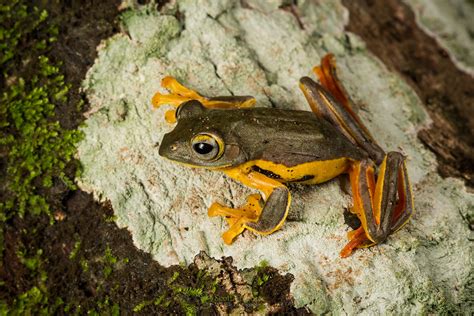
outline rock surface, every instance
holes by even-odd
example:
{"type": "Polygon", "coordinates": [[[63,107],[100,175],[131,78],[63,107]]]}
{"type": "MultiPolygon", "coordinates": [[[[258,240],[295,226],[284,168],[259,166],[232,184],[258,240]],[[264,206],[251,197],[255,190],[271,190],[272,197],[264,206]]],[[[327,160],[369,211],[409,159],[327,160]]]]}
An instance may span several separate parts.
{"type": "Polygon", "coordinates": [[[116,213],[118,225],[130,229],[136,246],[150,253],[163,265],[190,263],[202,249],[211,257],[232,256],[238,268],[254,267],[264,260],[283,273],[290,272],[295,276],[292,291],[298,306],[306,305],[317,314],[325,311],[370,314],[381,312],[408,313],[439,312],[460,309],[473,309],[473,234],[466,219],[474,216],[474,198],[458,180],[440,178],[436,172],[436,159],[417,139],[416,131],[429,121],[417,96],[402,80],[388,70],[364,48],[364,44],[356,36],[343,31],[349,14],[338,1],[301,1],[296,9],[299,19],[289,10],[279,9],[281,1],[270,1],[264,5],[258,1],[246,1],[245,8],[236,1],[186,0],[163,8],[167,15],[147,6],[125,12],[122,21],[123,32],[112,37],[101,46],[99,56],[83,85],[91,105],[78,155],[85,169],[79,181],[81,188],[92,192],[99,200],[110,200],[116,213]],[[318,186],[292,186],[293,201],[288,221],[279,231],[269,236],[257,236],[247,231],[230,246],[224,245],[220,237],[227,224],[220,218],[207,218],[207,208],[214,200],[229,205],[241,205],[251,191],[218,172],[187,168],[165,160],[157,154],[162,135],[174,127],[164,121],[164,109],[152,110],[150,99],[157,90],[165,92],[159,85],[165,75],[173,75],[184,84],[206,95],[254,95],[260,106],[309,110],[298,86],[298,78],[311,74],[310,69],[328,52],[335,53],[343,83],[360,108],[360,116],[384,149],[402,151],[408,158],[408,166],[415,197],[415,213],[410,223],[379,246],[356,251],[349,259],[339,259],[339,250],[345,245],[348,228],[344,221],[343,212],[351,203],[351,197],[342,191],[338,178],[318,186]]]}

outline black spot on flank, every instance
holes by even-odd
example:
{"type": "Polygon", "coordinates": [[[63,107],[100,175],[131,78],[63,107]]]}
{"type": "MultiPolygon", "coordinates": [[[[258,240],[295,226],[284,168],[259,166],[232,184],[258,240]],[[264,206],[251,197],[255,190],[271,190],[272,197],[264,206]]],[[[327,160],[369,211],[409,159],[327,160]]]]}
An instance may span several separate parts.
{"type": "Polygon", "coordinates": [[[256,172],[260,173],[270,178],[278,180],[283,178],[279,175],[271,171],[263,169],[257,166],[252,166],[252,170],[256,172]]]}
{"type": "Polygon", "coordinates": [[[292,183],[301,182],[308,181],[314,179],[315,176],[313,175],[306,175],[298,179],[290,181],[288,181],[292,183]]]}

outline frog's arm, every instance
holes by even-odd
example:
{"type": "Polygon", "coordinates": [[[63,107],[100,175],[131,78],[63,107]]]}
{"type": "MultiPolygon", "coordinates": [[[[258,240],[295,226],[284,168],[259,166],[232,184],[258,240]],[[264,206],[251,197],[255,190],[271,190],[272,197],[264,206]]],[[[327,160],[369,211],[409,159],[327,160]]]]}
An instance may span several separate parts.
{"type": "Polygon", "coordinates": [[[251,170],[252,169],[245,165],[223,171],[230,177],[240,182],[245,185],[259,190],[263,193],[265,201],[263,207],[260,204],[261,200],[258,195],[251,195],[248,199],[247,204],[240,208],[234,209],[226,207],[216,203],[211,206],[208,212],[209,216],[225,216],[231,228],[223,234],[223,239],[226,244],[231,244],[234,238],[245,230],[246,228],[256,233],[264,235],[270,234],[279,229],[283,224],[287,216],[291,200],[291,196],[287,187],[281,183],[262,174],[251,170]]]}
{"type": "Polygon", "coordinates": [[[353,249],[368,246],[379,243],[385,240],[387,236],[399,230],[410,218],[414,210],[412,194],[405,164],[405,158],[399,152],[389,152],[384,159],[380,167],[377,179],[375,183],[374,169],[371,163],[367,161],[356,162],[349,173],[350,177],[354,203],[354,211],[361,221],[361,227],[358,229],[349,233],[349,243],[341,250],[341,257],[347,257],[352,253],[353,249]]]}
{"type": "MultiPolygon", "coordinates": [[[[175,106],[176,108],[181,104],[187,101],[193,100],[197,100],[203,104],[207,108],[244,108],[253,106],[255,103],[255,99],[250,96],[233,96],[205,97],[181,84],[174,78],[170,76],[168,76],[164,78],[163,77],[161,85],[171,92],[168,94],[162,94],[158,92],[153,96],[152,101],[153,106],[156,108],[166,104],[175,106]]],[[[166,111],[165,118],[168,122],[172,123],[176,121],[176,109],[166,111]]]]}

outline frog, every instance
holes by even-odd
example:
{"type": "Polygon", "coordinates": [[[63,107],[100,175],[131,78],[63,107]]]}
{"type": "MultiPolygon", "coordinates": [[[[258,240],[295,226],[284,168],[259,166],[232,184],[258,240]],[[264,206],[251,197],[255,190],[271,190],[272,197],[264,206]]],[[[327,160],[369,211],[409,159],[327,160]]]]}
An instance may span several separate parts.
{"type": "Polygon", "coordinates": [[[375,140],[355,110],[355,104],[340,81],[334,55],[329,53],[312,69],[320,83],[306,76],[299,79],[299,86],[309,105],[311,111],[292,110],[255,106],[257,100],[251,96],[225,96],[207,97],[183,85],[170,75],[162,79],[162,86],[170,92],[166,94],[158,92],[151,98],[154,109],[166,104],[174,107],[165,113],[165,120],[176,125],[173,130],[164,135],[159,147],[159,155],[170,160],[187,166],[204,168],[219,171],[247,187],[258,190],[261,194],[251,194],[242,206],[234,208],[215,202],[208,208],[208,217],[222,216],[230,226],[222,235],[223,242],[229,245],[246,230],[261,235],[269,235],[282,228],[290,210],[291,200],[290,184],[321,184],[343,174],[348,174],[353,201],[349,211],[359,218],[360,226],[347,233],[348,241],[339,253],[342,258],[350,256],[355,249],[369,247],[383,242],[407,223],[414,212],[414,202],[406,164],[407,157],[397,151],[385,152],[375,140]]]}

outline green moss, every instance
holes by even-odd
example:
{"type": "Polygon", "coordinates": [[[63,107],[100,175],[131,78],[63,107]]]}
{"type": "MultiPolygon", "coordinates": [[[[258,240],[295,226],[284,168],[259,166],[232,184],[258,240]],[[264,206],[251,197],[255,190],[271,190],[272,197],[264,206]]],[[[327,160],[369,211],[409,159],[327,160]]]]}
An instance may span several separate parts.
{"type": "Polygon", "coordinates": [[[116,316],[120,315],[120,309],[119,305],[110,301],[109,297],[107,297],[102,301],[97,302],[97,305],[95,309],[92,309],[87,311],[87,315],[98,315],[96,316],[103,315],[107,315],[116,316]]]}
{"type": "Polygon", "coordinates": [[[35,255],[30,257],[27,256],[26,251],[27,250],[19,250],[17,253],[18,258],[19,258],[21,263],[26,266],[29,270],[34,271],[38,271],[40,267],[42,261],[41,260],[41,256],[43,252],[42,249],[38,249],[35,255]]]}
{"type": "Polygon", "coordinates": [[[107,245],[105,250],[104,261],[104,265],[105,265],[103,270],[104,276],[105,278],[109,277],[118,261],[118,258],[113,255],[112,252],[112,251],[109,245],[107,245]]]}
{"type": "Polygon", "coordinates": [[[233,302],[235,297],[231,295],[217,293],[219,283],[219,279],[210,277],[208,273],[203,270],[198,270],[193,286],[185,286],[181,284],[187,280],[185,275],[183,280],[179,279],[180,273],[176,270],[167,282],[168,288],[164,291],[159,293],[157,297],[147,300],[142,301],[135,306],[133,312],[149,312],[145,309],[150,306],[158,307],[164,311],[170,306],[178,306],[182,309],[182,314],[189,315],[196,315],[200,313],[202,308],[218,303],[233,302]]]}
{"type": "Polygon", "coordinates": [[[63,82],[63,76],[59,74],[59,68],[52,65],[47,57],[41,55],[38,59],[38,73],[28,82],[20,78],[17,83],[11,86],[1,97],[2,108],[6,109],[0,118],[2,128],[0,145],[7,148],[8,156],[7,178],[8,190],[10,194],[6,202],[0,204],[1,215],[4,220],[16,214],[22,217],[27,212],[33,215],[38,215],[42,213],[50,214],[49,207],[44,197],[36,192],[40,189],[51,188],[54,178],[63,180],[67,178],[64,171],[67,162],[71,160],[75,151],[75,144],[81,139],[81,132],[74,130],[63,130],[58,121],[54,121],[55,111],[55,102],[65,102],[69,87],[63,82]]]}
{"type": "Polygon", "coordinates": [[[167,282],[168,285],[170,285],[178,278],[180,273],[177,271],[175,271],[172,276],[167,282]]]}
{"type": "Polygon", "coordinates": [[[113,215],[109,216],[105,216],[104,219],[105,217],[105,222],[112,223],[114,223],[117,219],[118,217],[116,215],[113,215]]]}
{"type": "Polygon", "coordinates": [[[80,261],[81,269],[82,267],[83,272],[87,272],[89,269],[89,264],[87,260],[83,258],[80,261]]]}
{"type": "MultiPolygon", "coordinates": [[[[0,94],[0,157],[2,164],[6,163],[6,168],[1,170],[2,182],[0,186],[2,200],[0,204],[0,258],[3,253],[3,230],[7,220],[16,217],[47,215],[52,223],[51,211],[47,201],[47,191],[56,183],[62,182],[72,189],[74,185],[65,172],[66,165],[73,159],[76,143],[83,137],[80,131],[64,129],[59,123],[55,113],[57,105],[67,103],[71,85],[65,83],[59,64],[51,61],[47,56],[58,34],[58,29],[49,17],[47,11],[38,9],[27,0],[13,0],[0,4],[0,48],[1,84],[2,90],[0,94]]],[[[27,279],[33,280],[29,290],[18,295],[9,306],[6,302],[0,303],[0,314],[53,314],[63,302],[61,298],[50,299],[45,283],[47,279],[42,249],[35,249],[28,245],[23,245],[19,240],[17,254],[18,259],[30,272],[27,279]]],[[[23,235],[36,235],[35,228],[28,228],[20,232],[23,235]]]]}
{"type": "Polygon", "coordinates": [[[269,280],[270,279],[270,275],[266,272],[268,269],[268,263],[267,261],[263,261],[259,263],[259,264],[256,268],[256,275],[253,279],[252,284],[252,294],[256,297],[260,297],[261,291],[262,289],[269,280]]]}
{"type": "Polygon", "coordinates": [[[43,288],[34,286],[29,290],[21,294],[16,298],[11,306],[9,306],[4,302],[0,301],[0,315],[51,315],[61,307],[65,302],[60,298],[56,298],[53,302],[49,299],[46,292],[43,288]]]}
{"type": "Polygon", "coordinates": [[[0,220],[4,221],[15,215],[23,216],[27,213],[34,215],[45,213],[50,215],[50,210],[45,198],[39,192],[52,186],[54,180],[63,181],[66,185],[74,186],[64,173],[65,166],[72,158],[75,151],[75,145],[82,137],[80,131],[63,129],[55,117],[56,104],[66,103],[70,86],[64,82],[64,77],[60,72],[60,68],[45,55],[49,48],[48,44],[56,40],[57,28],[49,25],[47,12],[28,6],[26,1],[16,0],[7,5],[0,5],[0,63],[2,67],[2,79],[6,87],[0,97],[0,150],[7,153],[6,186],[7,200],[0,203],[0,220]],[[32,42],[31,47],[27,54],[23,51],[26,44],[32,42]]]}
{"type": "Polygon", "coordinates": [[[81,241],[79,240],[75,242],[74,245],[73,249],[69,255],[69,259],[73,260],[76,257],[78,252],[79,252],[81,244],[81,241]]]}
{"type": "Polygon", "coordinates": [[[28,6],[28,2],[20,0],[12,0],[5,4],[0,4],[0,63],[4,74],[8,72],[12,66],[10,62],[17,56],[18,48],[24,41],[28,35],[45,26],[48,32],[44,32],[46,36],[32,44],[32,49],[39,51],[46,50],[48,43],[55,41],[58,31],[56,27],[52,26],[48,26],[44,23],[48,17],[48,13],[44,10],[40,10],[35,7],[28,6]]]}

